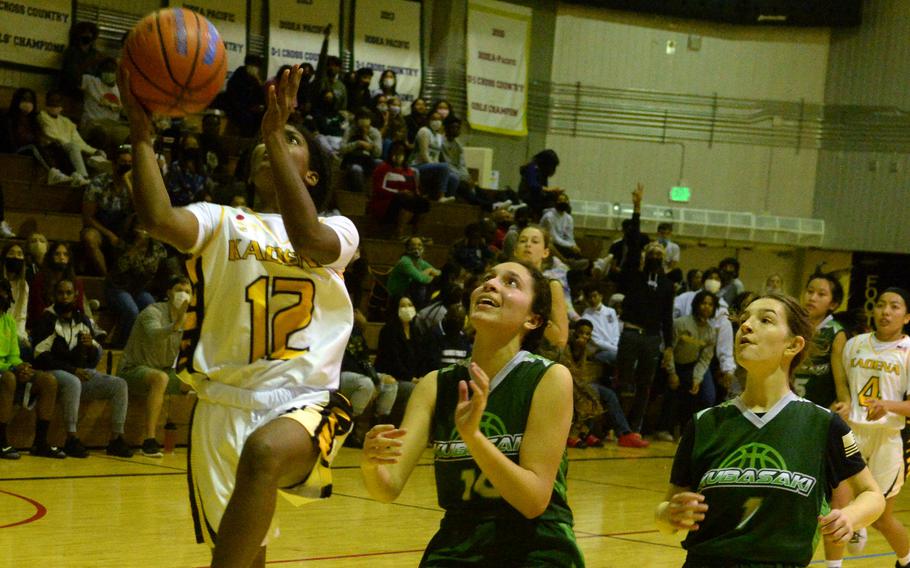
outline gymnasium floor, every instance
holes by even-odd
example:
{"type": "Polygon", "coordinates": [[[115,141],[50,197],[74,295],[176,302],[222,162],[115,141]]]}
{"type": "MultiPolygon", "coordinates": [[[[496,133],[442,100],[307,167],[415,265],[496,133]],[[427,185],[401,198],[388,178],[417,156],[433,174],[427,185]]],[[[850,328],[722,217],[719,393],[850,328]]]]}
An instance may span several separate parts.
{"type": "MultiPolygon", "coordinates": [[[[194,542],[185,483],[185,450],[158,460],[138,456],[132,459],[110,458],[95,450],[88,460],[50,460],[25,456],[17,462],[0,461],[0,568],[91,567],[194,568],[208,566],[208,549],[194,542]]],[[[357,451],[345,449],[336,462],[335,494],[332,499],[296,509],[280,498],[278,512],[282,535],[269,549],[268,566],[415,567],[442,514],[436,503],[429,451],[397,503],[387,506],[370,501],[360,481],[357,451]]],[[[654,505],[663,497],[675,445],[657,442],[648,450],[632,450],[610,445],[603,449],[570,450],[569,488],[579,542],[589,567],[646,568],[679,567],[685,557],[677,538],[659,535],[651,520],[654,505]]],[[[880,534],[870,530],[870,538],[862,557],[846,561],[845,567],[893,567],[894,558],[880,534]]],[[[910,502],[905,492],[898,500],[899,519],[910,523],[910,502]]]]}

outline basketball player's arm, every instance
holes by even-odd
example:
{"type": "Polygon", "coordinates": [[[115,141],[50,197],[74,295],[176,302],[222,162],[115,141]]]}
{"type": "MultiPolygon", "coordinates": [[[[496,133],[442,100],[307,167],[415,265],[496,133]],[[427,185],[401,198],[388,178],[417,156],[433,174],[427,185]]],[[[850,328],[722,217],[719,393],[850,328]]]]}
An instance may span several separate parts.
{"type": "Polygon", "coordinates": [[[708,506],[704,502],[704,496],[691,490],[691,488],[671,484],[665,496],[665,500],[658,505],[655,511],[655,522],[659,530],[665,534],[672,534],[680,530],[694,531],[699,529],[698,522],[704,519],[708,506]]]}
{"type": "Polygon", "coordinates": [[[289,239],[298,255],[307,257],[321,264],[329,264],[337,260],[341,253],[341,243],[337,233],[333,229],[319,221],[316,207],[306,185],[315,186],[319,181],[317,172],[308,171],[304,174],[306,181],[302,179],[297,166],[291,156],[284,127],[295,104],[302,71],[295,65],[292,70],[283,73],[277,88],[270,86],[268,95],[267,109],[262,121],[262,134],[272,167],[278,204],[289,239]]]}
{"type": "Polygon", "coordinates": [[[567,345],[569,332],[568,308],[562,286],[558,281],[552,280],[549,283],[550,287],[552,304],[549,321],[544,333],[545,338],[557,348],[562,349],[567,345]]]}
{"type": "Polygon", "coordinates": [[[571,375],[566,367],[555,363],[546,372],[536,387],[519,452],[518,465],[499,450],[479,429],[464,440],[473,458],[489,481],[498,491],[502,498],[528,519],[537,518],[546,511],[551,499],[555,480],[565,449],[565,441],[568,436],[573,410],[571,375]]]}
{"type": "Polygon", "coordinates": [[[384,503],[391,503],[398,497],[422,455],[429,439],[430,429],[436,403],[437,381],[437,371],[432,371],[417,383],[409,399],[400,430],[390,425],[379,425],[370,430],[365,438],[361,471],[365,486],[373,498],[384,503]]]}
{"type": "Polygon", "coordinates": [[[149,115],[132,94],[129,81],[129,73],[122,65],[118,70],[118,81],[123,105],[129,120],[133,157],[133,187],[132,196],[134,208],[140,222],[153,238],[168,243],[182,251],[189,251],[196,242],[199,228],[198,221],[192,213],[185,209],[172,207],[160,170],[152,143],[152,125],[149,115]]]}
{"type": "Polygon", "coordinates": [[[837,402],[850,403],[850,396],[845,369],[843,363],[843,353],[846,342],[846,333],[842,331],[836,334],[832,344],[830,362],[837,398],[837,402]]]}
{"type": "Polygon", "coordinates": [[[845,480],[850,487],[855,497],[848,505],[839,510],[833,510],[827,515],[819,519],[821,530],[826,540],[837,542],[844,542],[852,536],[853,532],[871,524],[880,516],[885,507],[885,500],[868,467],[864,467],[861,471],[845,480]]]}

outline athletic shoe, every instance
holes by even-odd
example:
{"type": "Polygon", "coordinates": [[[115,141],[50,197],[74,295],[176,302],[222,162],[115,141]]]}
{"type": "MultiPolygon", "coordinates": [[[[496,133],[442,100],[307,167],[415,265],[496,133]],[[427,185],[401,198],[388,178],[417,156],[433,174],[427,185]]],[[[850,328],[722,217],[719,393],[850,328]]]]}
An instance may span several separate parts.
{"type": "Polygon", "coordinates": [[[641,438],[640,434],[632,432],[621,435],[618,440],[618,445],[623,447],[638,448],[644,448],[649,446],[649,442],[641,438]]]}
{"type": "Polygon", "coordinates": [[[455,196],[443,196],[438,199],[438,203],[447,203],[451,202],[455,200],[455,196]]]}
{"type": "Polygon", "coordinates": [[[7,221],[3,220],[5,221],[0,222],[0,236],[7,238],[14,238],[16,235],[10,226],[7,221]]]}
{"type": "Polygon", "coordinates": [[[588,446],[585,441],[577,437],[569,437],[567,440],[567,447],[572,448],[580,449],[584,449],[588,446]]]}
{"type": "Polygon", "coordinates": [[[108,455],[127,458],[133,457],[133,452],[125,441],[122,436],[118,436],[118,437],[110,441],[106,449],[106,454],[108,455]]]}
{"type": "Polygon", "coordinates": [[[73,179],[56,168],[51,168],[48,173],[47,184],[50,185],[55,185],[67,183],[71,183],[73,179]]]}
{"type": "Polygon", "coordinates": [[[588,447],[604,447],[604,441],[597,437],[592,434],[590,434],[586,437],[585,442],[588,447]]]}
{"type": "Polygon", "coordinates": [[[77,458],[86,458],[90,456],[88,450],[77,437],[71,436],[66,441],[64,445],[63,450],[67,456],[77,458]]]}
{"type": "Polygon", "coordinates": [[[67,455],[65,452],[58,448],[47,443],[36,445],[30,449],[30,455],[38,457],[43,457],[57,459],[64,459],[67,455]]]}
{"type": "Polygon", "coordinates": [[[674,442],[674,437],[670,432],[666,431],[657,431],[654,436],[657,440],[665,442],[674,442]]]}
{"type": "Polygon", "coordinates": [[[89,184],[89,180],[84,176],[77,172],[72,175],[72,179],[71,183],[72,187],[83,187],[89,184]]]}
{"type": "Polygon", "coordinates": [[[866,528],[863,528],[858,531],[855,531],[846,545],[848,552],[852,555],[859,555],[863,550],[867,541],[867,532],[866,528]]]}
{"type": "Polygon", "coordinates": [[[141,447],[141,451],[142,455],[147,457],[162,458],[163,454],[157,441],[153,438],[149,438],[144,440],[141,447]]]}
{"type": "Polygon", "coordinates": [[[0,459],[12,460],[16,460],[20,459],[20,455],[14,447],[10,446],[0,448],[0,459]]]}
{"type": "Polygon", "coordinates": [[[509,200],[505,200],[503,201],[499,201],[492,204],[492,209],[494,210],[502,208],[506,208],[512,205],[512,202],[509,200]]]}

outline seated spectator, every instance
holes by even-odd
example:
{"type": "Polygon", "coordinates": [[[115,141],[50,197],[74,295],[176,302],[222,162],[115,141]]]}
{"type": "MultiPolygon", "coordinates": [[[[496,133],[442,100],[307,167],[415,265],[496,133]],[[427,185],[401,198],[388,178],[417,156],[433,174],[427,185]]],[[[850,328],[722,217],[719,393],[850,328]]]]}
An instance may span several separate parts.
{"type": "Polygon", "coordinates": [[[178,143],[164,181],[173,206],[183,206],[200,201],[210,201],[214,190],[214,182],[209,175],[209,171],[200,147],[199,139],[193,134],[188,133],[183,135],[178,143]]]}
{"type": "Polygon", "coordinates": [[[31,284],[35,276],[43,266],[48,249],[48,239],[41,233],[35,232],[28,236],[27,245],[27,249],[28,253],[25,260],[26,272],[26,278],[29,284],[31,284]]]}
{"type": "Polygon", "coordinates": [[[673,441],[700,405],[697,396],[714,354],[718,333],[710,322],[715,317],[717,308],[717,298],[713,293],[703,290],[695,294],[692,303],[691,314],[675,319],[672,349],[664,359],[663,365],[668,375],[668,390],[665,395],[662,417],[665,421],[661,430],[656,433],[657,439],[664,441],[673,441]]]}
{"type": "Polygon", "coordinates": [[[61,93],[56,91],[49,91],[46,97],[45,110],[39,112],[38,120],[45,141],[49,150],[55,154],[54,159],[55,163],[69,163],[70,169],[74,172],[71,177],[73,186],[83,186],[89,184],[89,175],[83,155],[88,155],[104,161],[106,157],[104,152],[91,146],[84,141],[73,122],[67,117],[62,115],[63,107],[63,97],[61,93]]]}
{"type": "MultiPolygon", "coordinates": [[[[370,88],[373,76],[373,70],[367,66],[356,70],[350,81],[345,84],[347,96],[347,110],[355,114],[359,109],[372,106],[371,102],[372,96],[370,88]]],[[[381,125],[376,122],[377,129],[381,125]]]]}
{"type": "Polygon", "coordinates": [[[152,239],[144,229],[134,219],[125,236],[115,248],[115,261],[105,280],[105,299],[117,316],[117,336],[116,343],[121,344],[125,343],[139,314],[155,301],[149,290],[162,262],[168,255],[162,243],[152,239]]]}
{"type": "Polygon", "coordinates": [[[69,245],[63,241],[52,244],[41,268],[31,283],[28,301],[28,310],[27,329],[33,330],[43,315],[47,308],[53,306],[55,299],[54,286],[56,282],[62,279],[67,279],[75,284],[75,304],[79,311],[91,318],[92,314],[88,301],[84,293],[84,286],[82,280],[76,277],[73,261],[73,255],[69,245]]]}
{"type": "Polygon", "coordinates": [[[446,312],[441,322],[430,329],[429,333],[425,335],[424,362],[424,371],[439,369],[465,361],[470,357],[472,349],[472,342],[465,333],[466,313],[464,305],[460,301],[446,305],[446,312]]]}
{"type": "Polygon", "coordinates": [[[783,279],[779,273],[772,273],[767,277],[764,288],[764,294],[778,293],[783,294],[785,293],[783,279]]]}
{"type": "Polygon", "coordinates": [[[491,206],[491,202],[477,194],[474,181],[467,167],[464,154],[464,148],[458,139],[461,133],[462,121],[454,115],[449,115],[444,121],[444,138],[440,159],[447,164],[450,170],[450,174],[454,174],[458,181],[457,194],[472,204],[484,206],[491,206]]]}
{"type": "Polygon", "coordinates": [[[54,155],[43,147],[42,132],[38,119],[37,97],[33,89],[19,88],[13,94],[9,108],[2,118],[0,125],[0,152],[7,153],[13,153],[33,156],[38,163],[47,171],[47,185],[55,185],[72,182],[72,178],[61,171],[54,160],[54,155]]]}
{"type": "Polygon", "coordinates": [[[342,157],[341,169],[347,172],[348,190],[366,193],[369,189],[367,182],[378,163],[382,152],[382,138],[380,132],[371,123],[373,114],[368,108],[360,108],[355,115],[355,124],[349,127],[345,132],[341,144],[340,153],[342,157]]]}
{"type": "MultiPolygon", "coordinates": [[[[406,296],[414,299],[413,304],[422,308],[429,297],[428,286],[434,279],[440,275],[440,271],[422,258],[424,247],[423,241],[418,237],[410,237],[405,244],[405,252],[400,258],[389,274],[386,285],[390,298],[395,299],[406,296]]],[[[393,376],[400,377],[390,372],[393,376]]]]}
{"type": "Polygon", "coordinates": [[[198,145],[203,162],[207,169],[215,180],[221,183],[229,179],[231,172],[227,170],[229,161],[228,151],[224,143],[222,130],[223,126],[222,117],[225,113],[217,109],[210,109],[205,112],[202,121],[202,131],[198,138],[198,145]]]}
{"type": "Polygon", "coordinates": [[[125,380],[131,393],[146,397],[144,439],[141,449],[142,455],[149,457],[163,457],[156,435],[159,416],[166,395],[180,394],[183,390],[174,368],[182,339],[186,314],[192,294],[192,285],[187,277],[180,276],[170,279],[166,302],[152,303],[140,312],[130,332],[119,366],[117,374],[125,380]]]}
{"type": "Polygon", "coordinates": [[[615,310],[603,304],[603,293],[602,286],[597,282],[592,282],[585,286],[584,291],[588,306],[582,314],[580,318],[590,321],[593,327],[593,331],[589,345],[589,350],[592,357],[599,362],[611,366],[615,365],[620,335],[620,322],[615,310]]]}
{"type": "Polygon", "coordinates": [[[727,304],[728,306],[732,304],[736,297],[738,295],[745,291],[745,287],[739,278],[740,263],[734,258],[731,257],[721,260],[718,266],[720,273],[722,287],[718,294],[727,304]]]}
{"type": "Polygon", "coordinates": [[[116,151],[113,174],[102,173],[92,179],[91,183],[84,193],[82,209],[83,227],[81,239],[90,266],[88,268],[98,275],[105,276],[109,270],[105,253],[119,246],[128,221],[132,213],[132,179],[131,175],[132,161],[131,146],[122,144],[116,151]]]}
{"type": "Polygon", "coordinates": [[[340,151],[342,140],[346,130],[346,120],[338,108],[335,92],[328,88],[321,91],[313,107],[313,115],[321,144],[331,153],[336,154],[340,151]]]}
{"type": "Polygon", "coordinates": [[[73,281],[64,278],[58,281],[54,287],[55,299],[53,306],[47,309],[34,329],[35,363],[37,368],[51,372],[57,380],[67,437],[63,450],[67,456],[82,458],[88,457],[88,451],[76,435],[80,399],[93,400],[100,399],[109,400],[112,406],[112,437],[106,449],[106,454],[121,457],[132,457],[133,453],[122,436],[127,413],[128,395],[127,383],[124,379],[100,373],[95,369],[102,355],[102,348],[95,338],[96,333],[90,320],[76,306],[76,291],[73,281]]]}
{"type": "Polygon", "coordinates": [[[412,236],[418,232],[418,224],[421,216],[429,211],[430,203],[420,192],[416,171],[408,166],[406,162],[407,151],[404,142],[393,142],[387,160],[379,165],[374,171],[372,177],[372,191],[367,209],[374,219],[385,224],[394,224],[396,228],[396,239],[405,237],[409,225],[412,236]]]}
{"type": "Polygon", "coordinates": [[[703,274],[701,270],[697,269],[690,269],[686,274],[686,282],[685,291],[696,291],[701,289],[702,287],[703,274]]]}
{"type": "Polygon", "coordinates": [[[540,225],[549,232],[556,254],[574,269],[580,271],[586,269],[589,263],[581,254],[581,250],[575,239],[574,230],[574,220],[571,214],[571,206],[568,194],[562,192],[557,195],[554,207],[545,209],[541,218],[540,225]]]}
{"type": "Polygon", "coordinates": [[[658,237],[657,241],[664,247],[666,253],[665,256],[664,270],[667,275],[678,268],[680,260],[680,246],[672,240],[673,228],[673,224],[669,222],[663,222],[658,225],[658,237]]]}
{"type": "Polygon", "coordinates": [[[244,65],[233,72],[227,82],[224,99],[226,104],[224,109],[231,124],[236,128],[239,135],[248,138],[253,137],[257,134],[265,108],[265,97],[263,89],[262,76],[263,58],[256,54],[248,54],[244,59],[244,65]]]}
{"type": "Polygon", "coordinates": [[[16,339],[17,323],[9,311],[12,303],[12,292],[9,281],[0,279],[0,352],[0,459],[15,460],[20,458],[20,454],[9,443],[7,437],[7,426],[13,415],[13,407],[14,403],[30,410],[37,406],[37,417],[34,441],[30,451],[31,455],[52,458],[64,458],[67,454],[48,443],[47,436],[50,422],[53,417],[58,383],[50,373],[34,370],[31,365],[20,357],[19,343],[16,339]]]}
{"type": "Polygon", "coordinates": [[[11,289],[11,309],[2,311],[6,314],[11,315],[15,321],[19,343],[20,351],[29,356],[31,347],[28,334],[26,330],[29,299],[29,286],[26,278],[25,255],[21,245],[14,243],[8,243],[2,251],[2,275],[11,289]]]}
{"type": "Polygon", "coordinates": [[[484,236],[484,227],[480,222],[467,225],[464,230],[464,237],[453,244],[451,250],[452,259],[460,266],[472,273],[481,273],[485,271],[488,264],[494,260],[495,255],[488,246],[484,236]]]}
{"type": "Polygon", "coordinates": [[[416,381],[422,377],[422,359],[423,339],[413,324],[416,313],[415,305],[407,295],[397,300],[397,309],[389,310],[387,321],[380,331],[376,359],[374,364],[376,371],[395,377],[398,382],[398,389],[395,407],[405,408],[416,381]]]}
{"type": "Polygon", "coordinates": [[[407,140],[412,147],[415,143],[416,137],[419,130],[427,125],[429,120],[428,107],[425,99],[418,97],[410,104],[410,113],[405,117],[405,121],[407,128],[407,140]]]}
{"type": "Polygon", "coordinates": [[[369,102],[368,108],[372,111],[372,124],[379,131],[383,141],[388,140],[391,125],[390,121],[392,117],[389,108],[388,98],[383,94],[376,94],[369,102]]]}
{"type": "Polygon", "coordinates": [[[382,94],[388,97],[398,96],[397,89],[397,76],[394,70],[390,69],[385,69],[380,75],[378,83],[378,89],[373,92],[374,96],[378,94],[382,94]]]}
{"type": "Polygon", "coordinates": [[[540,219],[544,209],[550,207],[554,200],[554,195],[559,193],[563,190],[558,187],[549,185],[549,178],[554,175],[559,164],[559,159],[555,151],[547,149],[534,155],[530,162],[520,167],[519,171],[521,176],[518,193],[520,198],[531,210],[531,219],[535,222],[540,219]]]}
{"type": "Polygon", "coordinates": [[[81,128],[85,139],[96,147],[109,151],[120,144],[128,142],[129,126],[121,117],[122,105],[116,79],[117,63],[114,58],[105,58],[98,65],[97,74],[86,74],[82,76],[82,90],[84,94],[84,110],[82,115],[81,128]]]}
{"type": "Polygon", "coordinates": [[[447,100],[443,99],[439,99],[434,103],[433,108],[433,112],[437,113],[444,122],[449,116],[455,116],[452,112],[452,107],[451,103],[447,100]]]}
{"type": "Polygon", "coordinates": [[[94,73],[96,67],[103,57],[95,45],[99,32],[98,26],[93,22],[81,21],[76,23],[70,28],[69,37],[69,46],[64,50],[58,85],[59,89],[67,96],[76,101],[82,101],[82,93],[81,88],[83,75],[94,73]]]}
{"type": "Polygon", "coordinates": [[[420,173],[422,191],[432,199],[445,202],[454,200],[458,185],[458,176],[450,170],[449,166],[441,161],[441,154],[444,142],[442,117],[437,113],[432,113],[429,118],[428,124],[418,131],[415,141],[415,146],[411,159],[412,164],[420,173]]]}
{"type": "MultiPolygon", "coordinates": [[[[423,336],[426,336],[443,321],[450,305],[463,302],[464,298],[464,289],[462,285],[452,282],[442,284],[439,294],[434,299],[434,300],[418,311],[414,321],[418,332],[423,336]]],[[[440,280],[444,279],[441,275],[440,280]]]]}
{"type": "Polygon", "coordinates": [[[312,64],[306,62],[299,65],[302,73],[297,95],[297,103],[298,109],[303,116],[310,113],[312,108],[314,99],[318,93],[314,92],[315,87],[314,83],[315,75],[315,69],[312,64]]]}
{"type": "MultiPolygon", "coordinates": [[[[397,96],[389,96],[387,99],[389,107],[389,126],[385,138],[389,143],[399,141],[405,144],[409,151],[414,147],[408,142],[408,128],[402,113],[401,99],[397,96]]],[[[384,155],[387,155],[387,150],[384,155]]]]}

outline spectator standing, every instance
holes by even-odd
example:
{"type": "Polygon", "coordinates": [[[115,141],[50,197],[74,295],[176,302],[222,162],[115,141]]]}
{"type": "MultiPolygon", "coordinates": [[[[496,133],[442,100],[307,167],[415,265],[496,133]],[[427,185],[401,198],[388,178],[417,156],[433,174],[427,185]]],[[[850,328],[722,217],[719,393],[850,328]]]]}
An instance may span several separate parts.
{"type": "Polygon", "coordinates": [[[265,98],[263,89],[262,70],[264,63],[263,58],[256,54],[248,54],[244,59],[244,65],[233,72],[227,82],[225,93],[225,111],[229,120],[235,127],[239,135],[243,137],[254,137],[258,131],[261,119],[265,109],[265,98]]]}
{"type": "Polygon", "coordinates": [[[39,369],[51,371],[58,383],[67,437],[63,450],[68,456],[80,458],[88,457],[88,451],[76,435],[80,399],[92,400],[101,399],[109,400],[112,406],[112,437],[106,449],[106,454],[121,457],[132,457],[133,453],[122,437],[127,412],[128,396],[127,382],[120,378],[104,374],[95,370],[102,353],[102,348],[95,338],[95,330],[90,320],[75,307],[76,291],[73,281],[62,279],[55,284],[55,304],[45,311],[34,332],[36,365],[39,369]]]}
{"type": "Polygon", "coordinates": [[[125,232],[127,223],[132,213],[132,178],[130,174],[132,166],[131,146],[124,145],[117,148],[114,170],[111,174],[103,173],[93,178],[90,185],[84,192],[82,209],[83,227],[81,238],[91,270],[104,277],[108,270],[106,252],[120,245],[121,238],[125,232]]]}
{"type": "Polygon", "coordinates": [[[182,393],[181,383],[174,368],[180,349],[187,309],[192,296],[192,285],[187,277],[177,276],[170,281],[165,302],[152,303],[140,312],[130,332],[120,363],[117,374],[125,380],[131,393],[145,397],[145,427],[141,453],[147,457],[164,457],[156,438],[157,426],[165,395],[173,395],[182,393]]]}
{"type": "MultiPolygon", "coordinates": [[[[393,268],[388,277],[386,285],[391,300],[395,301],[403,296],[407,296],[414,300],[414,305],[422,308],[429,296],[428,291],[428,285],[440,275],[440,271],[422,258],[424,247],[423,241],[418,237],[410,237],[405,244],[405,252],[393,268]]],[[[394,376],[399,377],[393,372],[389,372],[394,376]]]]}
{"type": "Polygon", "coordinates": [[[404,238],[410,225],[412,236],[418,232],[418,224],[421,216],[430,210],[430,202],[420,192],[417,172],[406,164],[407,149],[404,142],[396,141],[390,147],[387,160],[382,163],[372,172],[372,191],[367,209],[373,218],[383,223],[396,225],[396,238],[404,238]]]}
{"type": "Polygon", "coordinates": [[[332,27],[330,23],[323,31],[323,41],[316,69],[316,73],[314,83],[315,88],[322,92],[326,89],[332,90],[335,96],[335,108],[340,111],[348,109],[347,89],[340,76],[342,67],[341,61],[337,56],[328,56],[328,45],[332,27]]]}
{"type": "Polygon", "coordinates": [[[82,76],[81,87],[84,94],[84,109],[81,122],[81,129],[85,138],[95,146],[109,151],[118,145],[127,141],[129,134],[128,124],[121,119],[122,105],[116,79],[117,61],[112,58],[105,58],[98,65],[97,74],[86,74],[82,76]]]}
{"type": "Polygon", "coordinates": [[[720,273],[722,288],[718,294],[728,305],[732,305],[733,302],[738,295],[745,291],[745,287],[739,278],[740,263],[737,259],[731,257],[721,260],[718,266],[720,273]]]}
{"type": "Polygon", "coordinates": [[[83,75],[94,73],[95,68],[103,56],[97,49],[95,44],[99,34],[98,26],[94,22],[82,21],[76,23],[71,27],[69,35],[69,44],[64,51],[58,86],[63,93],[76,101],[82,101],[82,93],[81,88],[83,75]]]}
{"type": "Polygon", "coordinates": [[[47,93],[45,110],[40,111],[38,118],[44,139],[48,142],[51,149],[56,152],[61,159],[67,159],[74,172],[72,176],[72,185],[80,187],[89,184],[89,175],[83,155],[84,154],[103,160],[107,157],[104,152],[91,146],[83,140],[74,123],[68,118],[62,115],[63,107],[63,98],[60,92],[52,91],[47,93]]]}
{"type": "Polygon", "coordinates": [[[360,108],[355,115],[355,123],[345,131],[341,144],[340,151],[342,158],[341,168],[348,173],[348,190],[367,193],[369,189],[368,182],[373,171],[380,161],[383,146],[382,137],[378,129],[371,125],[373,114],[368,108],[360,108]]]}
{"type": "MultiPolygon", "coordinates": [[[[630,233],[632,229],[632,219],[624,219],[621,224],[621,229],[624,236],[612,242],[607,253],[612,256],[612,263],[610,267],[610,275],[613,280],[617,279],[625,262],[628,252],[630,240],[630,233]]],[[[635,244],[639,251],[643,250],[651,240],[646,236],[639,232],[635,244]]]]}

